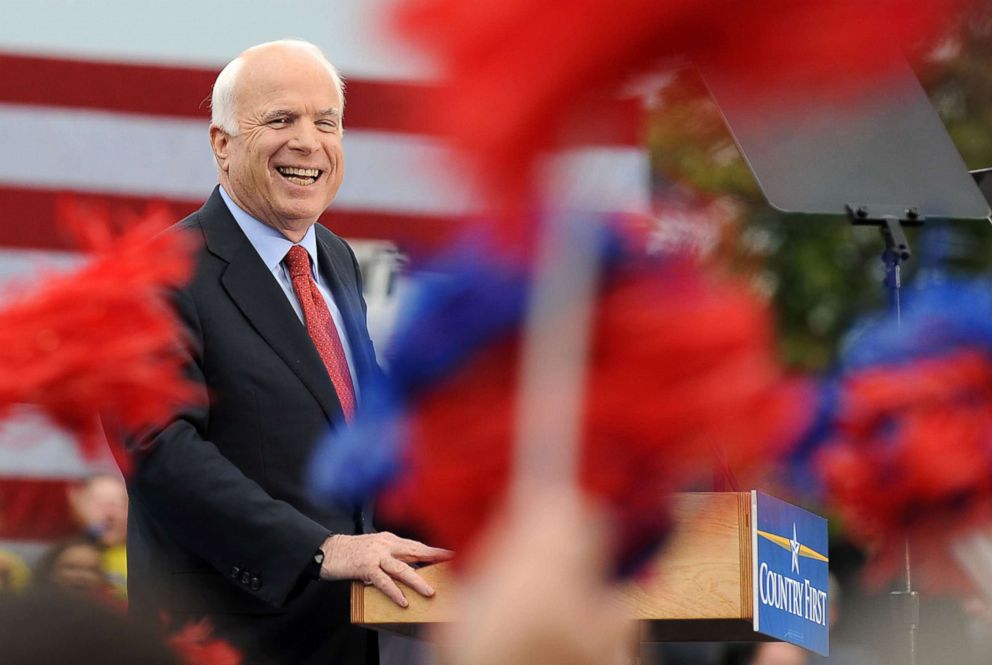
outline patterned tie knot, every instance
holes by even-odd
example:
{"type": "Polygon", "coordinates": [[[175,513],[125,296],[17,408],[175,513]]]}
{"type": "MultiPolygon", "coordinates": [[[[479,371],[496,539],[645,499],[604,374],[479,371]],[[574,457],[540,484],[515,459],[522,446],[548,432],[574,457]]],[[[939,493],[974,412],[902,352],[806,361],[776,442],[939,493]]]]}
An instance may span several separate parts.
{"type": "Polygon", "coordinates": [[[308,252],[301,245],[293,245],[288,252],[285,258],[285,262],[289,270],[291,278],[295,280],[297,278],[310,275],[310,264],[308,252]]]}

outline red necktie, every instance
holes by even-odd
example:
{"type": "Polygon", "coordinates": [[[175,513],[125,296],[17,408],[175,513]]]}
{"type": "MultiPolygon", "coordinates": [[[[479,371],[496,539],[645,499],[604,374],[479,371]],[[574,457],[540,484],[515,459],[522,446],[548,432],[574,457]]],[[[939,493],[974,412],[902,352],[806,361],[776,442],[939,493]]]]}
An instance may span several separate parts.
{"type": "Polygon", "coordinates": [[[302,309],[308,332],[327,370],[339,398],[346,420],[351,420],[356,408],[356,404],[352,380],[342,343],[329,310],[312,276],[309,255],[303,247],[295,244],[286,255],[285,262],[289,270],[293,287],[302,309]]]}

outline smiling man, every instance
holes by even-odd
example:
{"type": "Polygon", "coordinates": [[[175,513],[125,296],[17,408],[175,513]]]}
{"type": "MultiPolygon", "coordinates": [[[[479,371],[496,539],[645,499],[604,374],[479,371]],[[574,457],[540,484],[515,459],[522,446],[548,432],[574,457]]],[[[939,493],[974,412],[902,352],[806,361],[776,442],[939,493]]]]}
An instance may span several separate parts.
{"type": "Polygon", "coordinates": [[[167,615],[175,627],[206,617],[218,633],[245,653],[247,663],[375,663],[375,636],[349,624],[349,589],[352,578],[375,585],[402,607],[407,603],[397,581],[428,597],[434,592],[409,564],[446,559],[451,553],[385,533],[371,533],[370,517],[360,504],[313,505],[302,481],[313,445],[331,427],[345,427],[360,404],[362,385],[379,370],[368,334],[357,261],[346,243],[315,222],[338,192],[345,169],[342,142],[343,86],[335,69],[312,43],[284,40],[250,48],[225,67],[214,84],[210,136],[220,183],[203,207],[175,227],[195,235],[203,245],[192,281],[175,296],[175,306],[189,333],[187,371],[203,392],[165,427],[132,442],[137,458],[129,486],[129,597],[132,612],[154,618],[167,615]]]}

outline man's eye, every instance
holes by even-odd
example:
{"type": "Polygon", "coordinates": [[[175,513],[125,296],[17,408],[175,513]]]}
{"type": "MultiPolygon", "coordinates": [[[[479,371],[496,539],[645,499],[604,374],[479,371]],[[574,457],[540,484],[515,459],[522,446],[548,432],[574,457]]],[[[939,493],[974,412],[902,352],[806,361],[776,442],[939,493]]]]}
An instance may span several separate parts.
{"type": "Polygon", "coordinates": [[[327,120],[322,120],[317,123],[318,128],[324,131],[334,131],[337,129],[338,125],[337,121],[327,120]]]}
{"type": "Polygon", "coordinates": [[[285,126],[289,124],[289,119],[284,117],[276,118],[269,121],[268,125],[275,126],[285,126]]]}

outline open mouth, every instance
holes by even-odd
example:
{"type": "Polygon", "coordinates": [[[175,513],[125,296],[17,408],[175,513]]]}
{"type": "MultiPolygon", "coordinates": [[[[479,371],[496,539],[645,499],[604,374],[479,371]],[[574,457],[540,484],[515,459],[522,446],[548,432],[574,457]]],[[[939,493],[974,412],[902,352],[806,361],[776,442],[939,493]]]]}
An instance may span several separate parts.
{"type": "Polygon", "coordinates": [[[321,176],[323,171],[313,168],[283,167],[275,167],[281,176],[294,184],[302,186],[309,186],[316,182],[321,176]]]}

